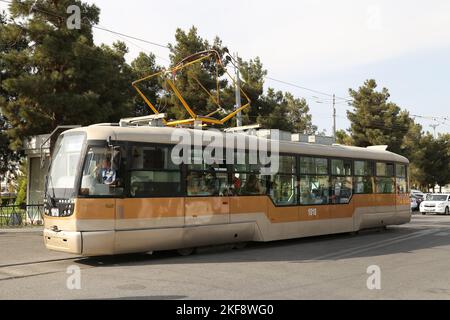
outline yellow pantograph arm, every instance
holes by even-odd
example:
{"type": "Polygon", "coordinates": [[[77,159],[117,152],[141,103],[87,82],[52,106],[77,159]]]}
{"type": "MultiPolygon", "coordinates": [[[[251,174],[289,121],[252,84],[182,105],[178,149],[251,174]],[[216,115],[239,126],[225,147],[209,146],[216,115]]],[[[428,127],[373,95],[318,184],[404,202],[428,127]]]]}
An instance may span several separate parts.
{"type": "MultiPolygon", "coordinates": [[[[161,75],[171,73],[173,74],[178,71],[186,67],[202,61],[214,55],[216,56],[216,63],[220,65],[228,76],[232,81],[234,85],[236,85],[236,81],[229,73],[221,61],[219,53],[215,50],[211,50],[198,53],[190,56],[181,61],[178,65],[169,70],[163,70],[137,80],[132,83],[132,85],[150,108],[155,114],[159,114],[158,110],[154,106],[140,89],[137,85],[142,82],[161,75]],[[200,57],[185,63],[183,62],[195,57],[196,56],[200,56],[200,57]]],[[[199,116],[195,113],[182,96],[180,92],[173,81],[166,78],[166,82],[170,87],[185,109],[191,117],[190,119],[177,120],[168,122],[163,118],[163,122],[167,125],[171,126],[187,124],[193,124],[196,120],[211,124],[223,124],[234,116],[239,112],[250,106],[251,101],[245,92],[241,88],[240,90],[242,95],[247,101],[244,105],[229,114],[220,120],[219,119],[209,118],[213,115],[217,113],[219,109],[205,116],[199,116]]],[[[194,78],[204,91],[205,90],[212,99],[215,104],[221,108],[219,98],[219,89],[217,99],[195,78],[194,78]]],[[[218,73],[216,69],[216,77],[218,73]]]]}

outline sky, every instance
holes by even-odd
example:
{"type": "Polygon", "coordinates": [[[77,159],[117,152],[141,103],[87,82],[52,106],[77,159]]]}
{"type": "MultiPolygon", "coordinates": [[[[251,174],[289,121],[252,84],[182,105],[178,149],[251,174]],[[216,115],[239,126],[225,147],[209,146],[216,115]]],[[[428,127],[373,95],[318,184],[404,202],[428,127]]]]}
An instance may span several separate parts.
{"type": "MultiPolygon", "coordinates": [[[[100,26],[157,43],[166,44],[174,41],[174,33],[177,28],[188,29],[195,24],[200,36],[211,41],[218,35],[231,52],[238,52],[243,59],[260,58],[270,77],[344,98],[348,97],[348,88],[357,89],[367,79],[372,78],[376,80],[380,88],[385,87],[389,89],[391,100],[412,114],[427,117],[450,117],[450,0],[398,0],[394,1],[376,0],[281,0],[273,1],[257,0],[223,1],[201,0],[192,1],[184,0],[157,1],[133,0],[123,1],[95,0],[86,2],[95,4],[101,9],[100,26]]],[[[298,97],[306,98],[310,106],[313,122],[330,135],[332,126],[332,106],[329,97],[266,79],[266,87],[289,91],[298,97]]],[[[95,30],[95,42],[110,44],[118,40],[125,41],[130,50],[126,58],[130,61],[141,51],[155,53],[159,64],[166,65],[169,53],[167,49],[120,37],[101,30],[95,30]]],[[[345,129],[350,126],[345,114],[348,107],[344,101],[337,98],[337,129],[345,129]]],[[[445,122],[441,120],[435,132],[450,132],[450,121],[445,122]]],[[[433,131],[428,125],[437,123],[433,119],[415,118],[427,130],[433,131]]],[[[0,3],[0,9],[5,6],[0,3]]]]}

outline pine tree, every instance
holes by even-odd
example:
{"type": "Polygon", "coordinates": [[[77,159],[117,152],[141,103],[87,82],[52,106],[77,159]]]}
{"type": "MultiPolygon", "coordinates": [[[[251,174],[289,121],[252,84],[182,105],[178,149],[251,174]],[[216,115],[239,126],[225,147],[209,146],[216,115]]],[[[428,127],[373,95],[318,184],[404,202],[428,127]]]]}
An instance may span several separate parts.
{"type": "Polygon", "coordinates": [[[265,128],[278,129],[293,132],[312,134],[317,131],[317,127],[312,125],[309,109],[305,99],[294,98],[292,94],[288,92],[285,93],[269,88],[267,94],[261,97],[261,102],[262,108],[260,109],[266,112],[260,112],[257,117],[258,123],[262,124],[265,128]]]}
{"type": "MultiPolygon", "coordinates": [[[[7,134],[7,130],[11,128],[0,107],[0,181],[12,179],[16,170],[18,169],[19,160],[21,156],[21,152],[10,149],[10,140],[7,134]]],[[[9,52],[25,48],[27,44],[20,36],[21,32],[20,27],[11,25],[6,12],[0,12],[0,56],[9,52]]],[[[6,79],[14,73],[18,73],[15,69],[11,70],[6,69],[4,60],[0,58],[0,84],[6,79]]],[[[4,105],[8,99],[15,99],[14,95],[9,93],[0,85],[0,101],[0,106],[4,105]]]]}
{"type": "MultiPolygon", "coordinates": [[[[268,116],[273,111],[269,105],[262,100],[264,91],[264,79],[267,74],[267,70],[264,69],[259,57],[255,58],[245,62],[242,58],[238,58],[239,62],[239,69],[241,81],[241,88],[247,95],[251,101],[251,107],[244,110],[243,113],[243,124],[253,124],[262,118],[268,116]]],[[[234,89],[232,86],[232,91],[231,95],[234,95],[234,89]]],[[[245,103],[243,99],[241,103],[245,103]]]]}
{"type": "MultiPolygon", "coordinates": [[[[171,79],[187,103],[196,114],[204,116],[219,109],[210,95],[202,89],[202,85],[213,96],[217,97],[217,86],[219,86],[219,92],[225,89],[229,81],[220,77],[224,76],[224,69],[216,67],[215,58],[203,60],[200,64],[194,64],[180,70],[173,74],[171,79]]],[[[217,36],[211,44],[198,35],[197,29],[193,26],[187,33],[181,29],[177,29],[175,35],[175,44],[169,44],[170,52],[171,67],[175,66],[187,57],[196,53],[207,50],[216,50],[222,59],[226,50],[223,46],[222,42],[217,36]]],[[[168,109],[170,116],[176,119],[184,119],[190,117],[180,101],[173,93],[170,87],[167,91],[171,94],[170,105],[168,109]]],[[[226,59],[221,60],[226,64],[226,59]]],[[[228,106],[222,105],[220,106],[225,108],[228,106]]]]}
{"type": "Polygon", "coordinates": [[[32,8],[33,0],[21,1],[14,0],[10,6],[12,21],[0,30],[0,37],[10,43],[26,43],[26,47],[16,47],[0,53],[2,64],[2,73],[6,74],[1,83],[3,92],[0,107],[10,126],[7,131],[13,149],[19,147],[25,137],[50,132],[58,125],[69,124],[87,125],[97,122],[117,122],[121,117],[130,115],[132,108],[131,92],[132,71],[125,61],[124,56],[127,50],[123,43],[117,43],[112,47],[104,46],[98,47],[93,43],[92,26],[99,21],[99,9],[94,5],[89,5],[80,1],[64,0],[46,0],[38,1],[34,10],[32,8]],[[66,22],[68,5],[80,6],[82,20],[81,29],[69,29],[66,22]]]}
{"type": "Polygon", "coordinates": [[[346,130],[337,130],[336,133],[336,142],[343,145],[353,145],[353,141],[351,137],[346,130]]]}
{"type": "Polygon", "coordinates": [[[416,179],[420,185],[424,187],[428,190],[432,188],[434,193],[434,188],[436,184],[441,183],[444,185],[447,183],[449,167],[448,144],[442,137],[435,139],[432,134],[428,133],[423,136],[418,146],[418,150],[414,164],[417,169],[416,179]]]}
{"type": "MultiPolygon", "coordinates": [[[[163,113],[166,112],[170,96],[167,95],[167,91],[163,93],[161,79],[158,77],[154,77],[139,83],[138,87],[155,106],[159,112],[163,113]]],[[[137,80],[156,73],[162,70],[162,67],[156,64],[155,55],[151,53],[147,54],[141,52],[136,59],[132,61],[131,65],[135,79],[137,80]]],[[[134,93],[133,105],[135,106],[135,116],[143,116],[153,113],[142,98],[142,97],[134,93]]]]}
{"type": "Polygon", "coordinates": [[[349,92],[354,101],[350,104],[354,108],[354,112],[348,110],[347,115],[351,123],[350,132],[354,145],[364,147],[372,145],[388,145],[388,150],[397,153],[401,153],[401,149],[404,137],[407,133],[409,129],[411,120],[408,113],[402,110],[394,103],[388,101],[390,96],[388,91],[385,87],[380,91],[376,91],[377,85],[374,79],[366,80],[364,84],[357,91],[350,88],[349,92]]]}

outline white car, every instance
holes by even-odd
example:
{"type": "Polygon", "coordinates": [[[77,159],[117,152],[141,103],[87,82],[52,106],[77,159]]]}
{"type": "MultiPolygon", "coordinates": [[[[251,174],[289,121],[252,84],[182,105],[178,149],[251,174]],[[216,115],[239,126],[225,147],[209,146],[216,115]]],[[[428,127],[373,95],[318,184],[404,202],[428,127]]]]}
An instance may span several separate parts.
{"type": "Polygon", "coordinates": [[[420,212],[424,215],[428,213],[443,213],[449,216],[450,212],[450,195],[448,194],[431,194],[426,196],[426,200],[421,202],[420,205],[420,212]]]}

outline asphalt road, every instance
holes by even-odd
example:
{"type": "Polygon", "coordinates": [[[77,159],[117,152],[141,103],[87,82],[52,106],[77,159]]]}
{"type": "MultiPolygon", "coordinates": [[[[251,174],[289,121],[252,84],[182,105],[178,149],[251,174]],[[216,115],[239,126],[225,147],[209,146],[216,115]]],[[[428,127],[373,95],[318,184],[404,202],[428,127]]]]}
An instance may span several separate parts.
{"type": "Polygon", "coordinates": [[[450,299],[450,216],[426,216],[414,215],[411,224],[390,227],[384,231],[365,231],[355,235],[346,234],[266,243],[251,243],[245,249],[235,250],[225,246],[205,249],[194,255],[183,257],[173,252],[164,252],[147,255],[143,254],[97,258],[83,258],[61,253],[47,251],[44,247],[40,231],[15,232],[0,230],[0,299],[450,299]],[[368,290],[367,281],[371,275],[367,273],[367,267],[377,265],[380,272],[379,282],[370,280],[370,284],[380,284],[380,289],[368,290]],[[66,273],[70,266],[80,267],[80,289],[68,289],[67,282],[73,287],[77,287],[78,283],[72,274],[66,273]]]}

